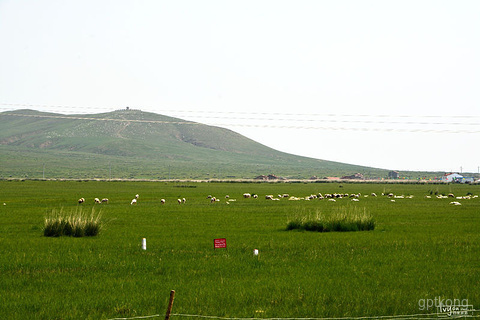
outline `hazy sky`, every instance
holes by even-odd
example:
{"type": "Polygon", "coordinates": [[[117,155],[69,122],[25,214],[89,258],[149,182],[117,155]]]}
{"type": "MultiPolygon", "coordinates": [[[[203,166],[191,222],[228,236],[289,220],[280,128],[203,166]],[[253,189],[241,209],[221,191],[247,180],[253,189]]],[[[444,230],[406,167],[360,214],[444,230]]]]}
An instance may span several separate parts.
{"type": "Polygon", "coordinates": [[[130,107],[229,128],[261,143],[282,151],[316,158],[396,170],[464,171],[477,172],[480,165],[480,1],[407,1],[333,1],[233,1],[89,0],[67,1],[0,0],[0,111],[28,108],[61,113],[95,113],[130,107]]]}

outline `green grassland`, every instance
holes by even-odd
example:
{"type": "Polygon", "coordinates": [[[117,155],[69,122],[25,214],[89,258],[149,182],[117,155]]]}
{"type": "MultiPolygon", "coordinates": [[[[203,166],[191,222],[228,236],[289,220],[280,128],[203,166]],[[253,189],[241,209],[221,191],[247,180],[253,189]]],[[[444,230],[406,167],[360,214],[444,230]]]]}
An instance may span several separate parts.
{"type": "Polygon", "coordinates": [[[452,199],[436,199],[434,193],[480,194],[479,185],[350,184],[290,183],[208,183],[27,181],[0,181],[0,319],[104,319],[164,314],[171,289],[177,290],[172,313],[240,317],[346,317],[404,315],[436,312],[436,309],[419,310],[419,299],[465,299],[476,308],[480,307],[480,199],[458,200],[462,206],[449,205],[452,199]],[[374,231],[348,232],[326,232],[286,231],[287,221],[299,216],[320,213],[327,215],[342,207],[359,207],[374,217],[376,224],[374,231]],[[87,199],[82,210],[101,213],[103,228],[96,237],[43,237],[44,218],[53,210],[76,211],[80,197],[87,199]],[[318,193],[363,193],[358,203],[343,198],[333,202],[323,200],[279,201],[264,200],[266,194],[287,194],[302,197],[318,193]],[[213,249],[213,238],[227,238],[227,249],[213,249]],[[410,199],[387,199],[381,192],[415,196],[410,199]],[[244,192],[259,194],[259,199],[243,199],[244,192]],[[93,204],[96,197],[109,199],[109,204],[93,204]],[[135,194],[139,194],[138,205],[129,205],[135,194]],[[213,204],[207,199],[208,194],[221,200],[213,204]],[[147,251],[141,248],[142,237],[147,239],[147,251]],[[179,205],[176,199],[184,197],[187,203],[179,205]],[[253,249],[259,249],[259,256],[253,256],[253,249]],[[363,197],[376,192],[378,197],[363,197]],[[160,205],[161,198],[166,199],[166,204],[160,205]],[[432,193],[431,200],[423,197],[432,193]]]}

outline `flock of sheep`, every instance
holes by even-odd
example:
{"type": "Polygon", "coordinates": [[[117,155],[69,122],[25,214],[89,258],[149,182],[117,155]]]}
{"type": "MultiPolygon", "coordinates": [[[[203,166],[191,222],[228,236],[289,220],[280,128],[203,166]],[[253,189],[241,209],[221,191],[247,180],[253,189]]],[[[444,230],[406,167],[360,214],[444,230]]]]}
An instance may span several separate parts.
{"type": "MultiPolygon", "coordinates": [[[[316,194],[311,194],[307,196],[301,197],[290,196],[289,194],[280,194],[276,196],[270,195],[265,196],[266,200],[278,201],[282,199],[287,199],[291,201],[295,201],[304,200],[309,201],[314,199],[331,201],[334,202],[338,199],[347,198],[354,202],[358,202],[362,196],[361,193],[354,193],[350,194],[346,193],[320,193],[316,194]]],[[[478,195],[456,196],[452,193],[445,195],[436,195],[436,199],[443,199],[452,198],[458,200],[468,200],[478,198],[478,195]]],[[[413,198],[413,195],[396,195],[392,193],[382,193],[381,195],[389,198],[391,202],[395,202],[396,199],[413,198]]],[[[251,198],[257,199],[258,195],[256,194],[244,193],[242,197],[246,199],[251,198]]],[[[220,199],[209,194],[207,197],[211,203],[219,202],[220,199]]],[[[95,198],[93,203],[108,203],[109,199],[105,198],[101,199],[95,198]]],[[[136,194],[129,204],[136,205],[140,194],[136,194]]],[[[226,195],[225,197],[227,205],[236,200],[237,199],[230,199],[230,195],[226,195]]],[[[178,204],[185,204],[186,200],[185,198],[177,199],[178,204]]],[[[372,193],[369,195],[363,195],[364,198],[371,197],[377,197],[376,193],[372,193]]],[[[457,201],[451,201],[450,205],[461,205],[461,203],[457,201]]],[[[80,198],[78,201],[79,205],[85,202],[85,198],[80,198]]],[[[166,203],[166,199],[161,199],[160,201],[161,205],[166,203]]],[[[426,195],[425,198],[432,198],[432,195],[426,195]]]]}
{"type": "MultiPolygon", "coordinates": [[[[453,198],[459,200],[468,200],[478,198],[478,195],[472,195],[460,196],[456,196],[452,193],[447,194],[449,195],[436,195],[435,197],[438,199],[444,199],[453,198]]],[[[449,203],[452,205],[460,205],[462,204],[458,201],[453,201],[449,203]]],[[[428,195],[424,197],[426,198],[430,198],[433,196],[428,195]]]]}
{"type": "MultiPolygon", "coordinates": [[[[94,198],[94,203],[98,204],[103,203],[108,203],[108,198],[104,198],[101,200],[98,198],[94,198]]],[[[134,198],[131,200],[130,204],[132,205],[136,205],[139,198],[139,194],[136,194],[134,198]]],[[[180,199],[177,199],[177,200],[179,204],[186,203],[186,199],[184,198],[180,199]]],[[[77,200],[79,204],[85,203],[85,198],[81,198],[77,200]]],[[[166,200],[165,199],[161,199],[160,202],[161,204],[165,204],[166,202],[166,200]]]]}

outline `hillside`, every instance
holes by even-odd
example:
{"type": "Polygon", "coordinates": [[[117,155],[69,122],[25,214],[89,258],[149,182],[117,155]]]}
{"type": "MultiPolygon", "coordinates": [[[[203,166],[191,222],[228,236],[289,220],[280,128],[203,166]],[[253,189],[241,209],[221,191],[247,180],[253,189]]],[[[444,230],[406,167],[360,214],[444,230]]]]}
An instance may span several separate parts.
{"type": "Polygon", "coordinates": [[[243,136],[230,130],[137,110],[120,110],[107,113],[83,115],[67,115],[41,112],[32,110],[17,110],[0,113],[0,159],[2,163],[0,177],[21,177],[40,178],[44,176],[52,178],[133,178],[164,179],[253,178],[259,175],[273,174],[290,178],[308,178],[312,176],[340,176],[359,172],[371,177],[384,177],[387,173],[383,170],[297,156],[277,151],[243,136]]]}

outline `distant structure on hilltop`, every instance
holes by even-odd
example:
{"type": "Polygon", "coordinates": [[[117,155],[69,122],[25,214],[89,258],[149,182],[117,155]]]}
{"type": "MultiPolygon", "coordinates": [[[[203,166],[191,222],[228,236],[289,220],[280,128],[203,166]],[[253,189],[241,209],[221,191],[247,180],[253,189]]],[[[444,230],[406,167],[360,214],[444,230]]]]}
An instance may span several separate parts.
{"type": "Polygon", "coordinates": [[[124,108],[126,109],[120,109],[116,111],[142,111],[139,109],[133,109],[127,106],[127,107],[124,108]]]}

